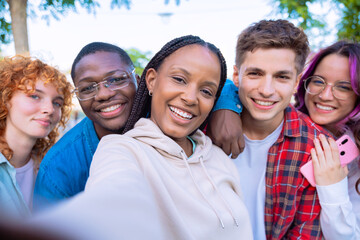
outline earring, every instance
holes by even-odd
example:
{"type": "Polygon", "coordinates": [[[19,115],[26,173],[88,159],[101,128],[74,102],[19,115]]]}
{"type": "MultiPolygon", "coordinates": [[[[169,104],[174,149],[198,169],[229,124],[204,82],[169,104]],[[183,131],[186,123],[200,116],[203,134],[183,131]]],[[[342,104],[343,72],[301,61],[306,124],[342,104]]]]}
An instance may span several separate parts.
{"type": "Polygon", "coordinates": [[[149,91],[149,96],[152,96],[152,91],[149,91]]]}

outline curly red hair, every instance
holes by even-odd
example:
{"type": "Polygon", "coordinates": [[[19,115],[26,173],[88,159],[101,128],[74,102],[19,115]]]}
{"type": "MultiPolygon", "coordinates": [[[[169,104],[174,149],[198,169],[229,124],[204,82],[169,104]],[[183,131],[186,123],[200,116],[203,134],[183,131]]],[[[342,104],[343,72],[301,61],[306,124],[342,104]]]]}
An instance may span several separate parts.
{"type": "Polygon", "coordinates": [[[36,82],[40,79],[45,80],[44,84],[51,84],[57,89],[58,93],[62,94],[64,98],[64,103],[61,109],[61,119],[54,129],[50,132],[48,136],[37,140],[32,150],[32,158],[39,163],[50,147],[54,145],[59,135],[59,128],[62,127],[63,129],[70,116],[72,104],[72,86],[67,80],[65,75],[55,68],[48,65],[37,59],[17,55],[13,57],[4,59],[0,61],[0,87],[1,91],[0,112],[0,145],[1,153],[10,161],[13,155],[13,153],[6,141],[5,137],[6,121],[8,114],[6,103],[10,101],[16,91],[21,91],[27,94],[35,91],[36,82]]]}

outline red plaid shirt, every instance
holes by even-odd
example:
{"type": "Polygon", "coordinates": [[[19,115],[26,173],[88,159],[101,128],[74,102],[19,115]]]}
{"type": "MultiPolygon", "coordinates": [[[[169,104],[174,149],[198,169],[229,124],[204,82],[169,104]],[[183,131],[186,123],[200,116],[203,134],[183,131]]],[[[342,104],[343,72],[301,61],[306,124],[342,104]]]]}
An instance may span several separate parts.
{"type": "Polygon", "coordinates": [[[327,131],[312,122],[308,116],[298,111],[292,106],[285,108],[285,120],[283,128],[278,139],[269,150],[266,172],[265,222],[265,227],[267,239],[321,239],[322,237],[319,218],[321,209],[316,192],[316,188],[311,186],[307,180],[300,173],[299,168],[309,160],[310,154],[310,149],[314,147],[313,140],[321,133],[328,135],[327,131]]]}

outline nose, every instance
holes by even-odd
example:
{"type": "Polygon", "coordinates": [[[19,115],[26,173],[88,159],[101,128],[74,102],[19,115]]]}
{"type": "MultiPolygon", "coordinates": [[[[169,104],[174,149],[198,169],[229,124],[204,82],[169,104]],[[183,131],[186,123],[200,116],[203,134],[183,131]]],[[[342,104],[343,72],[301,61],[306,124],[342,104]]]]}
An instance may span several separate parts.
{"type": "Polygon", "coordinates": [[[181,99],[188,105],[193,105],[198,103],[197,88],[196,90],[195,86],[190,86],[186,88],[185,88],[182,94],[181,95],[181,99]]]}
{"type": "Polygon", "coordinates": [[[95,96],[95,100],[98,101],[105,101],[111,98],[116,95],[116,91],[114,91],[105,86],[106,83],[101,83],[103,84],[99,84],[98,87],[97,94],[95,96]]]}
{"type": "Polygon", "coordinates": [[[271,75],[265,75],[259,82],[258,90],[261,95],[265,97],[269,97],[274,94],[274,92],[273,79],[271,75]]]}
{"type": "Polygon", "coordinates": [[[54,108],[53,103],[51,99],[47,100],[45,100],[43,105],[42,108],[42,113],[49,114],[47,115],[52,115],[54,112],[54,108]]]}
{"type": "Polygon", "coordinates": [[[328,84],[327,84],[323,90],[323,91],[319,93],[319,98],[323,100],[332,100],[334,97],[332,91],[332,86],[328,84]]]}

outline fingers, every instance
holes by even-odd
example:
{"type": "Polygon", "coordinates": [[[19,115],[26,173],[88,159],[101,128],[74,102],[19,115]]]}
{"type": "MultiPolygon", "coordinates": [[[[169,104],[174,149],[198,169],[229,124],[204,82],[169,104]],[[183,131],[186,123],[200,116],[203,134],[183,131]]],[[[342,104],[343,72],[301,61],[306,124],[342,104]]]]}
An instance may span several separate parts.
{"type": "Polygon", "coordinates": [[[217,145],[221,148],[222,148],[223,151],[228,155],[230,155],[232,153],[231,150],[231,144],[220,144],[222,145],[217,145]]]}
{"type": "Polygon", "coordinates": [[[241,151],[240,152],[240,147],[238,143],[239,142],[233,142],[231,145],[231,152],[232,154],[231,158],[233,159],[237,158],[241,151]]]}
{"type": "Polygon", "coordinates": [[[332,151],[329,144],[329,139],[328,139],[322,134],[321,133],[319,137],[320,139],[321,145],[323,149],[324,157],[324,164],[329,164],[333,165],[333,158],[332,151]]]}
{"type": "Polygon", "coordinates": [[[320,168],[324,165],[326,160],[325,159],[324,151],[323,150],[320,142],[318,138],[317,137],[314,141],[314,145],[317,158],[318,162],[320,168]]]}
{"type": "Polygon", "coordinates": [[[330,149],[331,149],[332,159],[333,159],[335,164],[340,165],[341,165],[340,160],[340,156],[338,146],[335,140],[331,139],[329,139],[330,149]]]}
{"type": "Polygon", "coordinates": [[[243,134],[242,133],[239,137],[237,142],[238,142],[239,149],[240,153],[244,151],[245,145],[245,139],[243,134]]]}
{"type": "Polygon", "coordinates": [[[341,167],[340,162],[339,154],[337,144],[334,140],[330,138],[326,138],[322,133],[319,137],[314,140],[314,148],[310,150],[311,155],[314,169],[314,173],[317,185],[328,185],[336,183],[340,181],[345,178],[348,172],[347,167],[341,167]]]}

